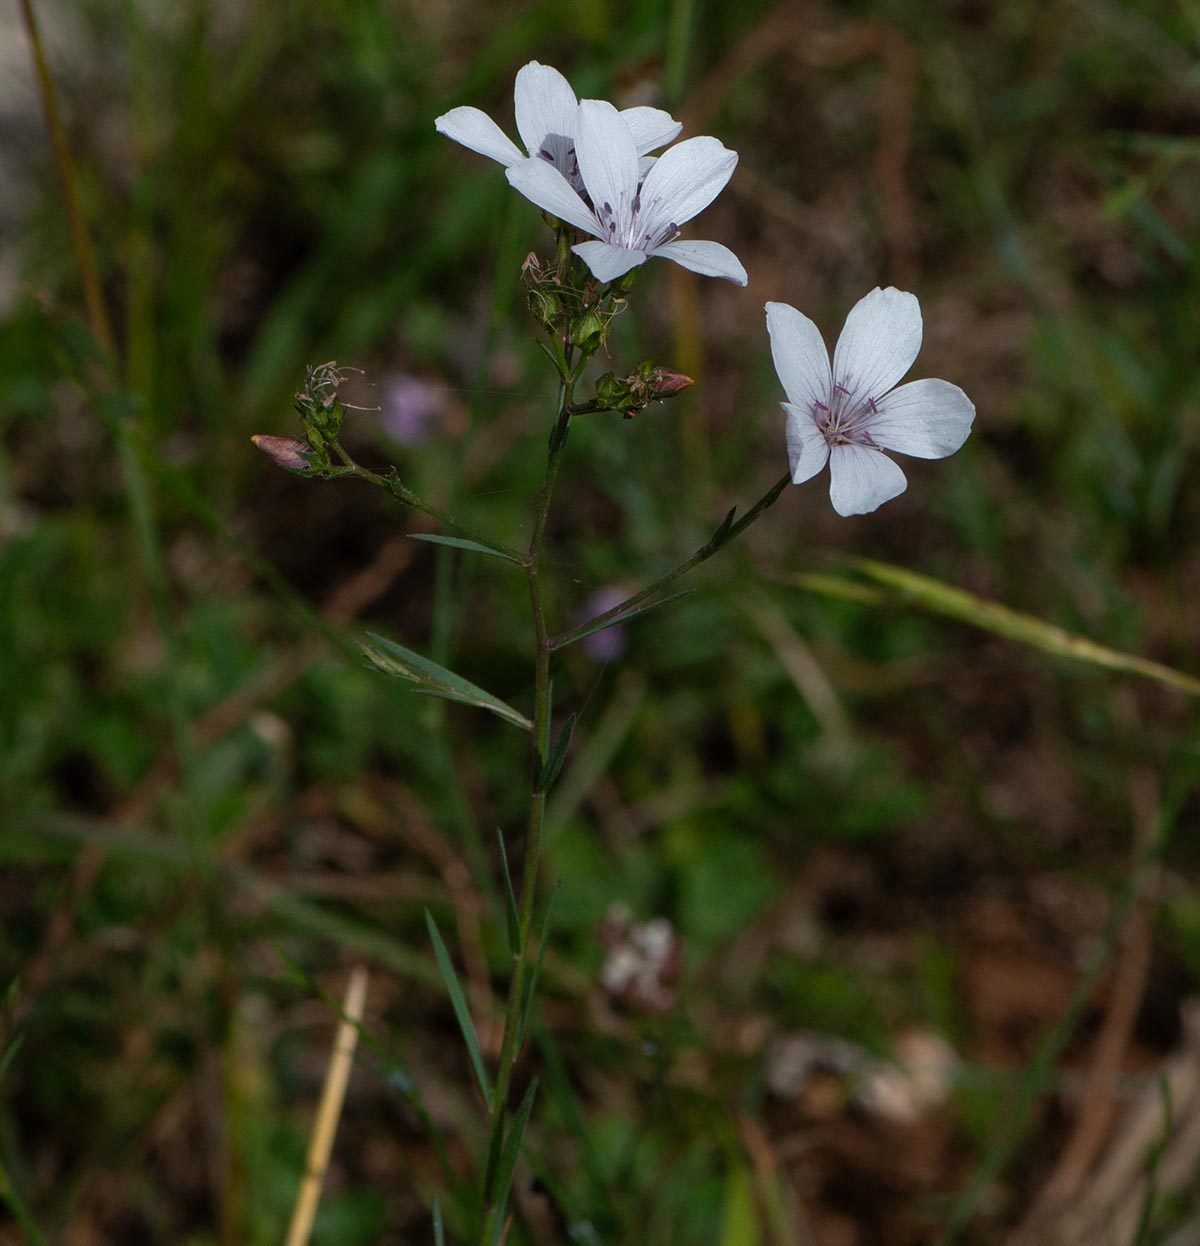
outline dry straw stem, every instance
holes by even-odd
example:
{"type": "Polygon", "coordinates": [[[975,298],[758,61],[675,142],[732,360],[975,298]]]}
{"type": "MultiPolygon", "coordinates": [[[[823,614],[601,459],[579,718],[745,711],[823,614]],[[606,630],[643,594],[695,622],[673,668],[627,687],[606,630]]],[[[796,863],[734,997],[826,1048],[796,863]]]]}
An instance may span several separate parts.
{"type": "Polygon", "coordinates": [[[343,1004],[343,1009],[308,1151],[305,1171],[288,1231],[286,1246],[306,1246],[310,1236],[345,1094],[365,1005],[368,977],[365,967],[357,965],[351,974],[343,1004]]]}

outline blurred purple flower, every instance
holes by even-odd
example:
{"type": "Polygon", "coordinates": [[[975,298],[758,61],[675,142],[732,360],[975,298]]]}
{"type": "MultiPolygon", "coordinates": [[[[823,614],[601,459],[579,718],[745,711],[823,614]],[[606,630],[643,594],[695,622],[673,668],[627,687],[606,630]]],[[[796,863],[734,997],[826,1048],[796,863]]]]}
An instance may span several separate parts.
{"type": "MultiPolygon", "coordinates": [[[[627,641],[624,627],[619,624],[614,624],[584,638],[580,643],[585,652],[596,661],[603,662],[614,661],[625,652],[627,641]]],[[[576,614],[575,621],[581,624],[617,606],[630,595],[630,590],[622,584],[610,584],[602,587],[593,592],[576,614]]]]}
{"type": "Polygon", "coordinates": [[[381,415],[381,426],[386,435],[403,445],[412,447],[421,445],[432,437],[445,416],[446,402],[444,391],[435,385],[416,376],[398,372],[385,381],[381,415]]]}

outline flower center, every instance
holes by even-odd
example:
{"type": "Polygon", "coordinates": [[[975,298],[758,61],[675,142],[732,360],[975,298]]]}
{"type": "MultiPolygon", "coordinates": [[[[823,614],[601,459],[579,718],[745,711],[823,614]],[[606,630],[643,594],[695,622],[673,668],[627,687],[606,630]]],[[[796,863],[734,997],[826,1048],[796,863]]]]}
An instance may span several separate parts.
{"type": "Polygon", "coordinates": [[[604,233],[604,240],[620,248],[649,253],[676,237],[680,232],[678,225],[672,221],[660,225],[661,215],[657,210],[662,200],[656,197],[648,203],[644,202],[640,193],[634,193],[630,199],[624,191],[615,209],[607,200],[596,208],[596,214],[604,233]]]}
{"type": "Polygon", "coordinates": [[[850,444],[874,446],[875,442],[869,432],[869,423],[879,412],[878,403],[872,395],[860,396],[841,381],[833,385],[828,402],[814,401],[812,411],[814,422],[830,446],[850,444]]]}
{"type": "Polygon", "coordinates": [[[580,192],[584,190],[579,170],[577,157],[573,138],[551,133],[545,136],[539,149],[537,155],[551,164],[572,184],[573,188],[580,192]]]}

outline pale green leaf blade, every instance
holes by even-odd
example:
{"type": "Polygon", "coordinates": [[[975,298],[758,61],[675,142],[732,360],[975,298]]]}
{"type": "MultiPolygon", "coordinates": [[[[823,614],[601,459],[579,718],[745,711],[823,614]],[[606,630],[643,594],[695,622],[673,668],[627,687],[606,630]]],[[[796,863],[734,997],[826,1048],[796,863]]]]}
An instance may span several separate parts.
{"type": "Polygon", "coordinates": [[[486,710],[506,721],[527,731],[533,730],[531,721],[508,704],[439,664],[377,634],[369,633],[369,643],[360,644],[361,651],[373,667],[384,674],[405,679],[418,685],[418,691],[486,710]]]}
{"type": "Polygon", "coordinates": [[[521,561],[505,551],[468,539],[438,534],[422,533],[412,533],[410,538],[425,542],[452,547],[466,551],[488,555],[519,565],[521,561]]]}
{"type": "Polygon", "coordinates": [[[830,576],[810,575],[793,576],[791,582],[810,591],[872,605],[886,605],[896,600],[966,624],[1051,655],[1066,658],[1117,672],[1145,677],[1193,696],[1200,696],[1200,678],[1137,655],[1115,650],[1034,616],[904,568],[871,560],[853,559],[850,563],[869,579],[890,592],[830,576]]]}

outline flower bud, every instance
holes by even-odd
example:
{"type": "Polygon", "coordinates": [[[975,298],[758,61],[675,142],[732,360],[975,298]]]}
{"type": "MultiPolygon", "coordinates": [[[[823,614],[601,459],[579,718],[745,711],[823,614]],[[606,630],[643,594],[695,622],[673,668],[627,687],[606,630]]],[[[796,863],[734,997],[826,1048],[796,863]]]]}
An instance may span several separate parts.
{"type": "Polygon", "coordinates": [[[605,320],[594,311],[589,311],[572,326],[572,340],[584,353],[593,354],[604,344],[607,326],[605,320]]]}
{"type": "Polygon", "coordinates": [[[309,456],[312,452],[309,447],[295,439],[265,434],[258,434],[251,437],[253,444],[277,465],[289,471],[305,473],[312,469],[309,456]]]}
{"type": "Polygon", "coordinates": [[[662,400],[676,395],[693,384],[693,379],[683,374],[663,368],[657,368],[650,374],[649,383],[652,399],[662,400]]]}

